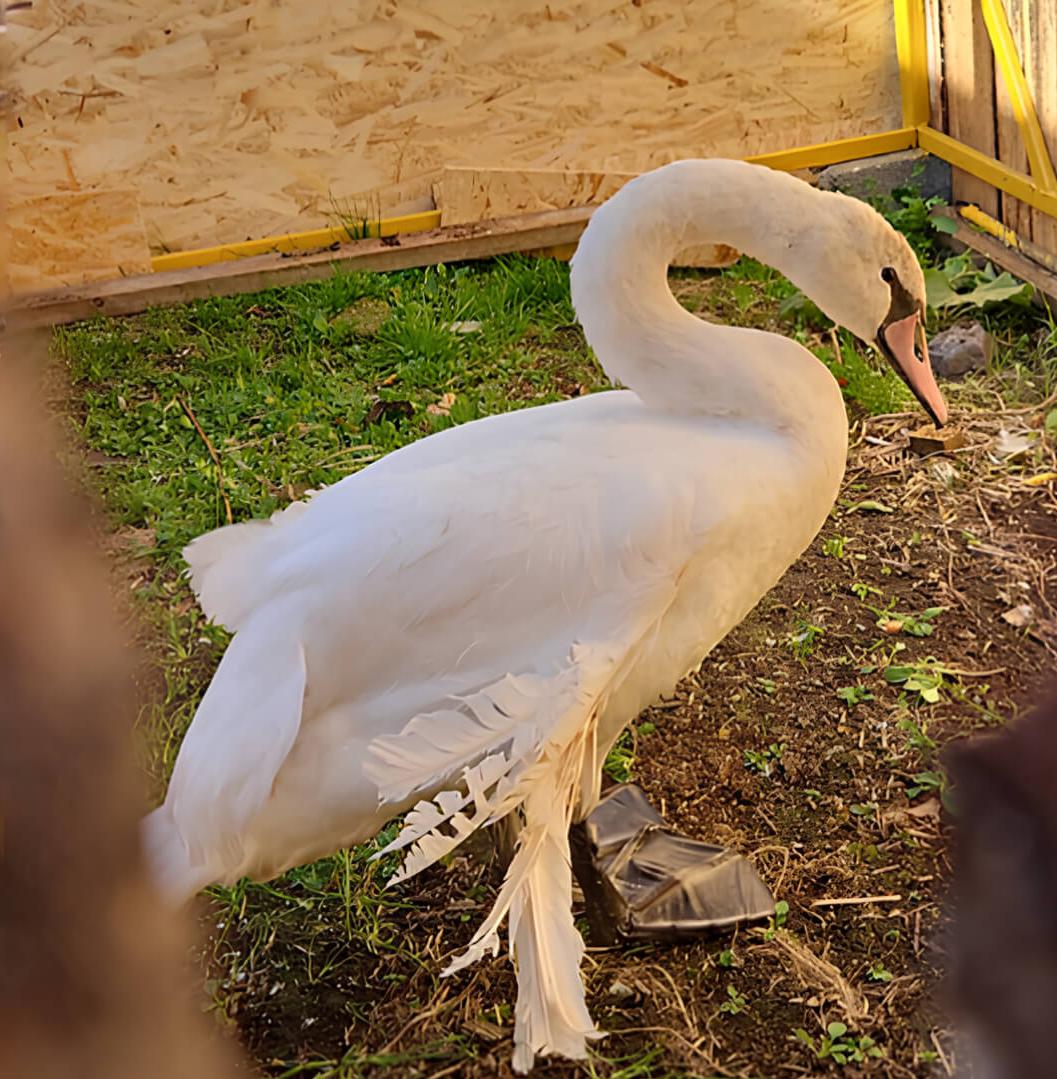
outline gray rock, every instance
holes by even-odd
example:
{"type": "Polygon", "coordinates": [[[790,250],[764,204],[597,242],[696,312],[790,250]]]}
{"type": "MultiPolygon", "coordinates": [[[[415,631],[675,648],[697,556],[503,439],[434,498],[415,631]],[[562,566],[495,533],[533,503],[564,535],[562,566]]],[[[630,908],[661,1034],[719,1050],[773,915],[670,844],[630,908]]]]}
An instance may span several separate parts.
{"type": "Polygon", "coordinates": [[[913,187],[925,198],[938,197],[949,203],[951,199],[951,169],[947,163],[920,150],[907,150],[834,165],[823,170],[818,177],[818,186],[824,190],[838,190],[862,199],[889,196],[893,190],[902,187],[913,187]]]}
{"type": "Polygon", "coordinates": [[[938,334],[929,342],[929,352],[933,371],[937,377],[949,379],[961,377],[970,372],[987,370],[993,353],[993,338],[978,322],[961,322],[938,334]]]}

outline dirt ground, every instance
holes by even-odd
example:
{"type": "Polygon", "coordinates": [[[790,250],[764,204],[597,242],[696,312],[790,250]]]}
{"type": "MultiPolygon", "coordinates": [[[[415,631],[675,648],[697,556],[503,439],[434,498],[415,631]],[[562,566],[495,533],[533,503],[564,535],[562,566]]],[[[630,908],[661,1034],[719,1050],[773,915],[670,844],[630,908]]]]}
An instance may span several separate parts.
{"type": "MultiPolygon", "coordinates": [[[[1057,543],[1052,485],[1025,482],[1043,469],[1040,455],[1002,457],[1003,430],[1032,432],[1044,408],[967,416],[968,447],[949,456],[920,459],[907,453],[905,432],[914,415],[866,420],[853,427],[854,450],[841,498],[823,534],[758,608],[668,700],[644,715],[634,740],[631,773],[671,823],[688,834],[746,851],[789,912],[776,925],[744,928],[687,945],[589,951],[585,967],[592,1015],[609,1034],[591,1071],[607,1075],[767,1076],[828,1073],[914,1076],[951,1074],[958,1053],[936,1000],[943,968],[942,930],[948,875],[948,797],[937,751],[946,741],[1004,722],[1028,704],[1054,658],[1057,543]],[[836,1063],[821,1039],[833,1021],[847,1025],[842,1040],[866,1052],[864,1062],[836,1063]],[[871,1037],[884,1057],[868,1055],[871,1037]]],[[[346,947],[341,925],[322,925],[305,964],[291,964],[280,979],[265,955],[282,947],[282,919],[267,942],[252,938],[252,925],[212,924],[215,977],[222,979],[236,952],[243,984],[227,997],[228,1013],[262,1065],[275,1075],[343,1069],[340,1074],[508,1075],[514,976],[504,956],[450,981],[437,981],[442,957],[463,945],[489,906],[498,882],[498,867],[479,849],[399,889],[399,908],[384,908],[376,950],[346,947]],[[259,977],[247,953],[261,955],[259,977]]],[[[585,1074],[577,1065],[558,1063],[539,1067],[540,1075],[585,1074]]]]}

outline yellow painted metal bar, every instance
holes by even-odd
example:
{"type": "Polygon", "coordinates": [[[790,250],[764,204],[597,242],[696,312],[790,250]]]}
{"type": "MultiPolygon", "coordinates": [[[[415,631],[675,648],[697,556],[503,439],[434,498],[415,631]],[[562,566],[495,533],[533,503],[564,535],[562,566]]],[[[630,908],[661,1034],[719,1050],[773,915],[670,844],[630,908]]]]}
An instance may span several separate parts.
{"type": "Polygon", "coordinates": [[[1020,237],[1016,232],[984,212],[974,205],[959,206],[959,215],[976,228],[987,233],[1005,245],[1021,253],[1053,274],[1057,274],[1057,253],[1048,251],[1028,239],[1020,237]]]}
{"type": "Polygon", "coordinates": [[[1025,77],[1002,0],[981,0],[982,12],[994,52],[996,63],[1001,72],[1024,143],[1032,177],[1044,191],[1057,193],[1057,179],[1036,111],[1030,88],[1025,77]]]}
{"type": "Polygon", "coordinates": [[[153,271],[167,271],[192,268],[264,254],[315,250],[361,238],[390,236],[425,231],[438,227],[440,223],[440,211],[433,210],[416,214],[373,221],[354,223],[230,244],[165,254],[152,258],[151,263],[153,271]]]}
{"type": "Polygon", "coordinates": [[[918,144],[918,131],[913,127],[906,127],[886,132],[834,141],[749,157],[745,160],[783,171],[791,171],[807,168],[817,168],[852,160],[912,148],[918,144]]]}
{"type": "Polygon", "coordinates": [[[1057,193],[1043,190],[1034,178],[1005,165],[943,133],[934,130],[926,126],[918,130],[919,147],[1045,213],[1057,219],[1057,193]]]}
{"type": "Polygon", "coordinates": [[[959,206],[959,214],[971,224],[995,237],[1007,246],[1019,249],[1021,245],[1020,240],[1016,232],[984,212],[974,205],[959,206]]]}
{"type": "Polygon", "coordinates": [[[930,118],[930,107],[926,19],[923,0],[894,0],[895,31],[899,66],[903,122],[905,128],[929,123],[930,118]]]}

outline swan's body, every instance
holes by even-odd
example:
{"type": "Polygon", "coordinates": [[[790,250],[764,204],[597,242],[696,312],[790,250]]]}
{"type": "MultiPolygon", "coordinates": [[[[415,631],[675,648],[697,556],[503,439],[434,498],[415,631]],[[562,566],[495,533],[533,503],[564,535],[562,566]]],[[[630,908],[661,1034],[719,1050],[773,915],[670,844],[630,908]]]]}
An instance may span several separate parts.
{"type": "MultiPolygon", "coordinates": [[[[572,925],[566,833],[570,817],[590,808],[605,751],[627,723],[692,669],[746,615],[817,534],[837,494],[846,454],[846,416],[836,382],[810,352],[780,336],[707,324],[680,309],[667,288],[664,271],[673,252],[692,243],[720,241],[761,256],[810,288],[824,272],[798,273],[813,237],[804,230],[828,208],[874,230],[904,282],[918,284],[921,273],[904,243],[867,207],[753,166],[717,161],[678,163],[632,183],[595,214],[574,261],[572,298],[606,372],[632,388],[468,423],[412,444],[273,518],[212,532],[188,547],[193,582],[206,613],[237,631],[181,748],[165,805],[148,818],[147,836],[161,880],[180,899],[211,881],[268,876],[372,836],[388,819],[445,789],[469,782],[471,799],[443,796],[412,814],[399,845],[417,842],[408,865],[413,872],[455,843],[428,831],[451,813],[459,833],[514,810],[523,822],[521,843],[496,910],[467,954],[470,960],[495,943],[494,924],[508,911],[520,971],[515,1063],[525,1069],[539,1050],[582,1056],[593,1032],[578,974],[580,940],[572,925]],[[792,225],[760,233],[760,199],[767,217],[780,208],[792,225]]],[[[847,252],[820,250],[845,268],[847,252]]]]}

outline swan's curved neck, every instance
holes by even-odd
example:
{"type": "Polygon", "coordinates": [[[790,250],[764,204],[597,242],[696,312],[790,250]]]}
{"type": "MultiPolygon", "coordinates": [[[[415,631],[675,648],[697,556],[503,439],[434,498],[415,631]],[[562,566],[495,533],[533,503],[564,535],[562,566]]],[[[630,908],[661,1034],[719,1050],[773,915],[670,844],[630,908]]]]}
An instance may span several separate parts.
{"type": "Polygon", "coordinates": [[[819,192],[793,177],[732,160],[682,161],[633,180],[595,212],[574,256],[571,282],[574,307],[599,360],[609,377],[635,391],[649,406],[671,411],[745,419],[784,429],[812,424],[820,409],[829,413],[842,404],[835,380],[809,352],[784,337],[756,330],[710,324],[687,312],[674,298],[667,284],[667,270],[675,254],[692,246],[719,242],[756,257],[796,280],[799,276],[797,258],[811,248],[810,231],[819,222],[819,192]]]}

